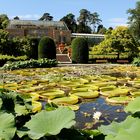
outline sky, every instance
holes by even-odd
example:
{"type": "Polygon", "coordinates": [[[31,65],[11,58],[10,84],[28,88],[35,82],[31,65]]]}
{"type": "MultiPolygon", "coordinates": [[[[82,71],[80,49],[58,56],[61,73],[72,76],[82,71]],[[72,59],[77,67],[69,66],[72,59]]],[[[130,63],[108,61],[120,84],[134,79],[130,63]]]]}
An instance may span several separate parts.
{"type": "Polygon", "coordinates": [[[82,9],[86,9],[92,13],[96,11],[99,15],[99,17],[102,21],[102,23],[106,28],[110,27],[114,27],[121,25],[127,26],[127,21],[129,14],[127,14],[127,11],[130,7],[131,9],[135,8],[137,0],[0,0],[0,14],[7,14],[10,19],[11,19],[16,16],[20,16],[20,19],[32,20],[36,20],[40,18],[43,14],[44,13],[50,13],[50,15],[54,17],[54,21],[58,21],[59,20],[64,16],[65,16],[69,13],[70,13],[74,14],[76,19],[79,15],[79,11],[82,9]]]}

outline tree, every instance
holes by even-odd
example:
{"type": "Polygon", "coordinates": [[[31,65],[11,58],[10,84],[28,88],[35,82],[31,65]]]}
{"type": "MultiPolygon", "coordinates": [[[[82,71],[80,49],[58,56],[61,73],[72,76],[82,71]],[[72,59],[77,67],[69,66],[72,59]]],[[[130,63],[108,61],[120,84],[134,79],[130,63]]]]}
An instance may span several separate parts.
{"type": "Polygon", "coordinates": [[[140,42],[140,2],[139,0],[136,4],[136,8],[134,9],[130,9],[126,12],[129,14],[131,15],[128,17],[129,22],[128,22],[130,29],[131,32],[134,37],[140,42]]]}
{"type": "Polygon", "coordinates": [[[17,16],[12,19],[16,20],[20,20],[21,19],[17,16]]]}
{"type": "Polygon", "coordinates": [[[93,25],[93,33],[95,33],[96,25],[99,25],[102,20],[100,19],[99,18],[99,14],[96,12],[92,13],[91,13],[89,17],[90,19],[90,24],[93,25]]]}
{"type": "Polygon", "coordinates": [[[7,54],[9,50],[7,47],[9,46],[8,43],[8,32],[1,29],[0,30],[0,54],[7,54]]]}
{"type": "Polygon", "coordinates": [[[65,22],[67,26],[69,29],[70,30],[72,31],[70,32],[76,32],[77,28],[76,20],[75,19],[75,15],[74,15],[71,13],[68,14],[59,20],[65,22]]]}
{"type": "Polygon", "coordinates": [[[80,15],[77,20],[78,20],[78,24],[79,22],[78,27],[78,32],[83,33],[89,33],[89,30],[90,26],[89,28],[90,15],[90,11],[89,11],[86,9],[81,9],[80,11],[80,15]]]}
{"type": "Polygon", "coordinates": [[[129,31],[127,27],[121,26],[116,27],[115,29],[108,33],[106,37],[105,36],[105,40],[98,45],[92,50],[95,51],[100,51],[98,52],[105,54],[103,53],[107,53],[116,52],[118,56],[118,60],[120,58],[120,54],[124,52],[127,52],[130,58],[137,54],[138,52],[138,45],[137,43],[129,31]]]}
{"type": "Polygon", "coordinates": [[[9,22],[9,19],[7,15],[3,14],[1,14],[0,17],[0,29],[5,29],[7,26],[9,22]]]}
{"type": "Polygon", "coordinates": [[[51,15],[48,13],[44,13],[43,16],[38,20],[47,21],[52,21],[53,20],[53,16],[49,16],[51,15]]]}
{"type": "Polygon", "coordinates": [[[103,25],[99,25],[97,29],[97,33],[100,34],[105,34],[107,30],[103,25]]]}

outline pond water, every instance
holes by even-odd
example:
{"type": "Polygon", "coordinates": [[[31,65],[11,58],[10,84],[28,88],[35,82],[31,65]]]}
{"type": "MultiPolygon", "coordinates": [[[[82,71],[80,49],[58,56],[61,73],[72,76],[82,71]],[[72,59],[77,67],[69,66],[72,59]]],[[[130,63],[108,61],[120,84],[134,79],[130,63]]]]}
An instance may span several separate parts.
{"type": "Polygon", "coordinates": [[[121,122],[122,121],[126,118],[128,114],[123,111],[125,105],[111,105],[107,103],[103,97],[100,97],[92,101],[86,102],[80,104],[80,108],[77,112],[76,110],[76,128],[85,129],[91,129],[96,128],[102,124],[104,125],[108,125],[109,124],[113,121],[121,122]],[[93,115],[97,112],[101,112],[101,115],[98,121],[96,121],[93,117],[93,115]]]}

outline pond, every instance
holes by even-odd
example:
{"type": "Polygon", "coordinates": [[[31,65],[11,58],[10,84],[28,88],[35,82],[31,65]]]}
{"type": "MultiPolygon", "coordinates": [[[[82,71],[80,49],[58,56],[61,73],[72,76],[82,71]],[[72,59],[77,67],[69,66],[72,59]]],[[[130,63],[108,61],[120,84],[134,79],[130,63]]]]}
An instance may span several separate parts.
{"type": "Polygon", "coordinates": [[[24,93],[29,95],[33,98],[40,97],[36,99],[38,100],[41,98],[42,101],[47,101],[56,103],[57,105],[61,105],[68,106],[75,110],[76,114],[76,127],[79,128],[85,129],[97,128],[101,124],[110,124],[113,120],[117,121],[121,121],[125,119],[127,115],[123,110],[124,106],[129,102],[135,98],[135,97],[140,96],[140,69],[135,67],[130,66],[110,65],[81,65],[79,66],[70,66],[50,68],[25,69],[10,71],[1,71],[0,87],[3,87],[7,89],[16,91],[20,94],[24,93]]]}

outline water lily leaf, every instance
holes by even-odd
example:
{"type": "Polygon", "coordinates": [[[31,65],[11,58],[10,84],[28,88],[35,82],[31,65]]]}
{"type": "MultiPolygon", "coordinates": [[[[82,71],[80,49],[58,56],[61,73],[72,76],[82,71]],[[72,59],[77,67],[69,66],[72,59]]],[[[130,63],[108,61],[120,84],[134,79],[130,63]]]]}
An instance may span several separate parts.
{"type": "Polygon", "coordinates": [[[140,97],[138,97],[136,98],[127,105],[124,110],[127,112],[130,112],[134,114],[135,113],[140,111],[140,97]]]}
{"type": "Polygon", "coordinates": [[[1,98],[0,99],[0,109],[2,106],[3,102],[1,98]]]}
{"type": "Polygon", "coordinates": [[[139,140],[140,134],[139,132],[140,128],[140,123],[139,118],[134,118],[130,116],[126,118],[126,120],[120,123],[114,122],[108,126],[102,126],[98,129],[104,134],[108,136],[104,139],[107,140],[139,140]]]}
{"type": "Polygon", "coordinates": [[[16,117],[17,116],[25,115],[29,113],[26,107],[26,106],[18,104],[15,104],[15,108],[14,108],[16,113],[16,117]]]}
{"type": "Polygon", "coordinates": [[[0,112],[0,121],[1,119],[0,124],[0,139],[9,140],[10,140],[14,137],[16,130],[14,116],[11,114],[0,112]]]}
{"type": "Polygon", "coordinates": [[[73,119],[75,118],[75,114],[74,113],[71,109],[65,107],[61,107],[57,109],[52,111],[47,111],[43,110],[39,113],[35,114],[37,115],[32,116],[31,120],[25,124],[25,128],[26,127],[29,129],[28,134],[30,138],[34,139],[38,139],[44,136],[51,135],[55,135],[59,133],[63,128],[69,128],[75,124],[75,121],[73,119]]]}

